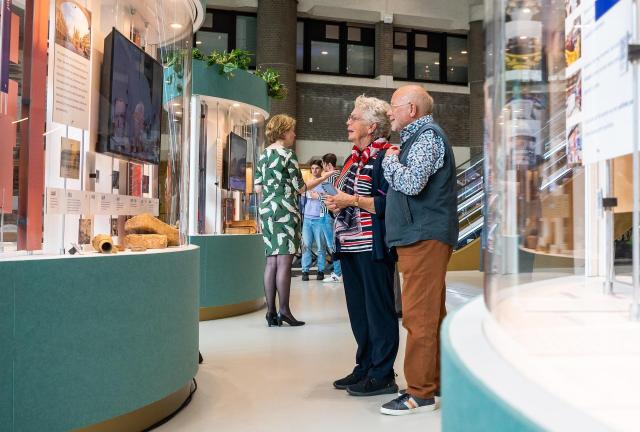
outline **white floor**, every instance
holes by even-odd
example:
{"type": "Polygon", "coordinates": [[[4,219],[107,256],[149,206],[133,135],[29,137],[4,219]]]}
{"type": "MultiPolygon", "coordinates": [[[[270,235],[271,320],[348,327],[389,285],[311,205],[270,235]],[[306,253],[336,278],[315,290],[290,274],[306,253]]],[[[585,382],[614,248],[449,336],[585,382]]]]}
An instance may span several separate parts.
{"type": "MultiPolygon", "coordinates": [[[[285,326],[278,328],[268,328],[264,319],[265,311],[200,324],[200,349],[205,360],[197,375],[198,389],[191,404],[158,431],[208,431],[215,430],[236,431],[311,431],[334,432],[351,430],[382,431],[440,431],[440,412],[397,417],[384,416],[379,413],[380,405],[392,399],[393,395],[364,398],[350,397],[346,392],[333,389],[331,382],[349,373],[354,365],[355,345],[348,321],[342,284],[329,284],[316,281],[302,282],[298,276],[292,285],[292,309],[297,319],[307,320],[307,325],[296,328],[285,326]]],[[[481,277],[479,272],[454,272],[448,277],[448,306],[450,310],[467,301],[470,297],[480,294],[481,277]]],[[[405,332],[401,327],[401,345],[396,362],[397,382],[402,388],[405,384],[402,368],[405,332]]]]}

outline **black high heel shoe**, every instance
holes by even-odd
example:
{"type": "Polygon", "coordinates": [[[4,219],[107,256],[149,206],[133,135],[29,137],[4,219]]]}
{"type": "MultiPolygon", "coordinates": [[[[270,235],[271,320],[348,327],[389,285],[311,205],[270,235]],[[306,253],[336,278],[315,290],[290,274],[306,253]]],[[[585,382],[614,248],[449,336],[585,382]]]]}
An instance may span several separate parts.
{"type": "Polygon", "coordinates": [[[275,312],[267,312],[266,316],[266,320],[269,327],[276,326],[281,326],[281,321],[279,321],[278,316],[275,312]]]}
{"type": "Polygon", "coordinates": [[[295,318],[280,314],[277,315],[278,323],[281,327],[282,323],[282,322],[286,322],[290,326],[300,326],[305,325],[305,322],[296,320],[295,318]]]}

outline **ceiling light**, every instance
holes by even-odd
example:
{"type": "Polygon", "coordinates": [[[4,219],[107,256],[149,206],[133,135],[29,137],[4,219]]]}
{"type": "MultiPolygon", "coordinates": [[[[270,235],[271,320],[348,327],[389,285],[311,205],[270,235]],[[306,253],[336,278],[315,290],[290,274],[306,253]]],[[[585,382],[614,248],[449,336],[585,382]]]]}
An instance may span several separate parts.
{"type": "Polygon", "coordinates": [[[233,105],[232,106],[237,108],[238,107],[241,105],[238,103],[233,103],[233,105]]]}
{"type": "Polygon", "coordinates": [[[440,64],[439,61],[435,61],[434,64],[435,65],[439,65],[440,64]]]}
{"type": "Polygon", "coordinates": [[[526,8],[522,9],[522,12],[526,14],[527,14],[531,13],[531,9],[529,8],[526,8]]]}
{"type": "Polygon", "coordinates": [[[182,24],[178,23],[172,23],[170,26],[171,28],[176,29],[180,29],[184,26],[182,24]]]}
{"type": "Polygon", "coordinates": [[[178,107],[182,105],[179,103],[173,103],[173,106],[176,107],[178,107]]]}
{"type": "Polygon", "coordinates": [[[523,40],[527,39],[527,36],[521,36],[519,37],[522,41],[523,40]]]}
{"type": "Polygon", "coordinates": [[[183,114],[182,111],[177,111],[176,110],[175,115],[182,115],[183,114]]]}
{"type": "Polygon", "coordinates": [[[322,51],[321,54],[324,55],[328,55],[328,51],[322,51]]]}
{"type": "Polygon", "coordinates": [[[463,50],[459,53],[463,54],[467,54],[469,52],[465,50],[463,50]]]}
{"type": "Polygon", "coordinates": [[[256,119],[253,119],[252,122],[254,123],[256,123],[260,120],[256,119]]]}
{"type": "Polygon", "coordinates": [[[196,45],[200,45],[204,42],[198,40],[197,42],[196,40],[196,45]]]}
{"type": "Polygon", "coordinates": [[[449,60],[452,60],[452,57],[448,57],[449,60]]]}

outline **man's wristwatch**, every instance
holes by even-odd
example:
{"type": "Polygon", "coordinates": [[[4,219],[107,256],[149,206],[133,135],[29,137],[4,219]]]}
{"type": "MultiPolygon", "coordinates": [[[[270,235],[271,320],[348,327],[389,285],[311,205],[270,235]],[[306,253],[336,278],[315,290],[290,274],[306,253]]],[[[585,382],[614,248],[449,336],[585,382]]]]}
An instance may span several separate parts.
{"type": "Polygon", "coordinates": [[[359,207],[359,195],[355,195],[354,197],[355,197],[353,205],[355,207],[359,207]]]}

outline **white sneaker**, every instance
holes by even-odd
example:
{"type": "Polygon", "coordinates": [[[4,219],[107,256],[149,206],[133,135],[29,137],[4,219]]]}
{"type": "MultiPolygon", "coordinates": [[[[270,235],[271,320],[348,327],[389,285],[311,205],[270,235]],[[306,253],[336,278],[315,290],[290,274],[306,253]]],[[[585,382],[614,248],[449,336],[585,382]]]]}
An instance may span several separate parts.
{"type": "Polygon", "coordinates": [[[328,283],[340,283],[342,282],[342,278],[341,276],[337,276],[333,271],[330,276],[325,278],[323,281],[323,282],[328,283]]]}

